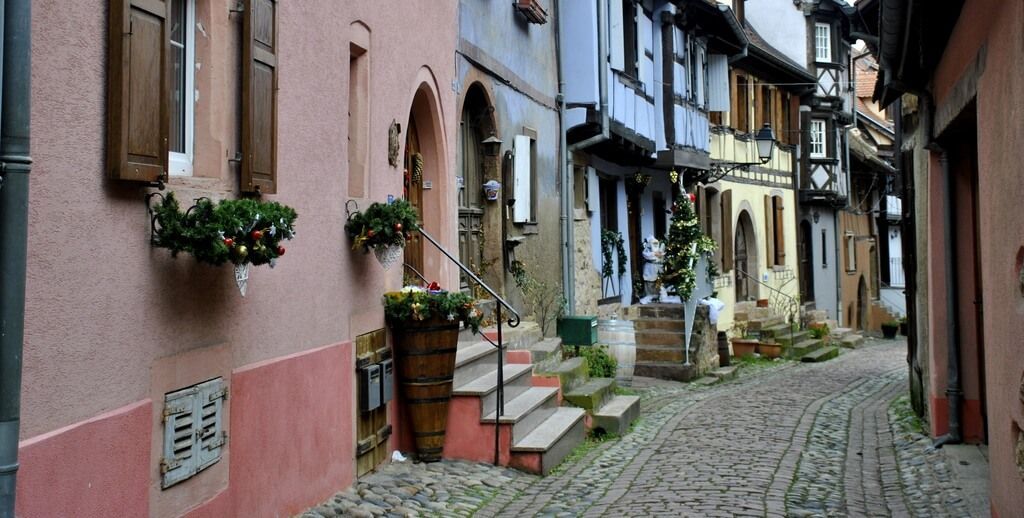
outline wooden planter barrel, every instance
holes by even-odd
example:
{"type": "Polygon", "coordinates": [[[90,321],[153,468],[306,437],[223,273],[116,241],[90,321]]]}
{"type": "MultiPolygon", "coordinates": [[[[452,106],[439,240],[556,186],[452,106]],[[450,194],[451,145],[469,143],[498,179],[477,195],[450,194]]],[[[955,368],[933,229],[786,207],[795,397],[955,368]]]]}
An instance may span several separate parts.
{"type": "Polygon", "coordinates": [[[391,325],[399,380],[414,438],[419,461],[432,462],[440,460],[444,443],[449,401],[451,397],[459,331],[459,320],[451,321],[438,316],[424,321],[410,321],[391,325]]]}

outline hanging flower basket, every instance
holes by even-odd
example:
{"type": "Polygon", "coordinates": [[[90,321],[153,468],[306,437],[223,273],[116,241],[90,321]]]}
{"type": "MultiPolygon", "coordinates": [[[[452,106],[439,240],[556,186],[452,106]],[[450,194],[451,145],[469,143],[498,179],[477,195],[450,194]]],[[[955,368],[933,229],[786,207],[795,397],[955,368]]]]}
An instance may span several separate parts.
{"type": "Polygon", "coordinates": [[[150,208],[152,220],[152,246],[170,249],[173,257],[182,252],[190,254],[199,262],[217,266],[230,262],[235,266],[235,279],[241,293],[245,297],[251,266],[267,264],[273,268],[285,251],[282,241],[291,239],[295,236],[294,223],[297,215],[293,208],[274,202],[263,202],[251,199],[225,200],[215,203],[207,198],[199,198],[194,206],[183,212],[173,193],[168,193],[159,203],[150,208]]]}
{"type": "Polygon", "coordinates": [[[353,212],[349,217],[345,227],[346,232],[352,241],[352,250],[362,248],[368,251],[372,250],[377,259],[386,270],[402,259],[405,244],[411,234],[419,228],[418,216],[414,207],[402,198],[391,203],[373,203],[363,212],[353,212]]]}

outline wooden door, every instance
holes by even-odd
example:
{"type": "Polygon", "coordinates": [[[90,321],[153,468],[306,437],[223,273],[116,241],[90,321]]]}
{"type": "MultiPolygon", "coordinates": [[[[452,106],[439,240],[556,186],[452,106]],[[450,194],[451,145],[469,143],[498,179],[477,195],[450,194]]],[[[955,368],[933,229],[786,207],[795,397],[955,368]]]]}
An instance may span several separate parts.
{"type": "MultiPolygon", "coordinates": [[[[482,273],[483,254],[481,239],[483,231],[482,220],[484,214],[482,195],[483,162],[480,147],[482,141],[481,132],[475,118],[464,111],[461,132],[461,162],[460,175],[456,180],[459,196],[458,220],[459,224],[459,260],[480,276],[482,273]]],[[[470,281],[466,273],[460,273],[461,289],[467,292],[470,288],[470,281]]]]}
{"type": "Polygon", "coordinates": [[[746,235],[747,229],[741,220],[736,229],[734,248],[734,266],[736,279],[735,286],[735,300],[738,302],[748,300],[750,295],[749,286],[749,279],[746,274],[748,271],[748,252],[746,235]]]}
{"type": "MultiPolygon", "coordinates": [[[[388,442],[392,429],[387,420],[387,404],[383,404],[376,409],[364,412],[360,411],[358,415],[356,452],[357,458],[357,476],[361,476],[369,472],[386,460],[388,453],[388,442]]],[[[356,365],[357,371],[362,367],[390,358],[391,354],[386,345],[384,328],[356,337],[356,365]]]]}
{"type": "Polygon", "coordinates": [[[815,300],[814,290],[813,271],[813,238],[811,224],[807,221],[803,221],[800,226],[799,255],[800,294],[802,302],[806,303],[815,300]]]}
{"type": "MultiPolygon", "coordinates": [[[[632,192],[627,196],[628,220],[628,235],[625,240],[629,243],[630,250],[629,259],[630,263],[629,268],[633,282],[633,287],[638,286],[637,281],[642,279],[641,268],[641,254],[643,238],[641,234],[641,197],[639,192],[632,192]]],[[[633,298],[634,301],[638,300],[642,293],[638,293],[634,288],[633,298]]],[[[642,283],[638,284],[642,287],[642,283]]]]}
{"type": "MultiPolygon", "coordinates": [[[[421,224],[425,224],[423,217],[422,203],[423,195],[423,171],[425,167],[420,149],[415,119],[411,117],[406,141],[404,161],[405,175],[404,196],[415,209],[419,217],[421,224]]],[[[404,262],[421,274],[425,274],[423,260],[423,240],[418,232],[411,232],[407,234],[409,238],[404,251],[404,262]]]]}

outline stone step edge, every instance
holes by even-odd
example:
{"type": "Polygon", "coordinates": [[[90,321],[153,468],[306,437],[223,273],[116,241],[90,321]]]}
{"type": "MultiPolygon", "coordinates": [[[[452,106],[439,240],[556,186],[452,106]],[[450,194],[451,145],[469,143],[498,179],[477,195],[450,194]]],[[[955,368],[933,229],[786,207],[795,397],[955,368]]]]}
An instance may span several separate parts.
{"type": "MultiPolygon", "coordinates": [[[[555,397],[558,392],[558,388],[552,387],[532,387],[504,404],[505,413],[498,420],[499,424],[513,424],[518,422],[535,410],[541,407],[548,401],[555,397]]],[[[493,411],[481,418],[481,423],[493,424],[495,412],[493,411]]]]}
{"type": "MultiPolygon", "coordinates": [[[[497,368],[487,373],[458,387],[453,388],[452,396],[484,396],[493,392],[497,389],[497,368]]],[[[533,364],[509,364],[504,366],[503,371],[503,377],[504,385],[508,385],[512,382],[528,373],[532,372],[533,364]]]]}
{"type": "Polygon", "coordinates": [[[537,425],[537,427],[511,447],[512,452],[546,452],[573,428],[586,414],[583,409],[571,407],[559,407],[552,416],[537,425]],[[546,434],[551,434],[550,429],[558,430],[552,440],[542,441],[546,434]]]}

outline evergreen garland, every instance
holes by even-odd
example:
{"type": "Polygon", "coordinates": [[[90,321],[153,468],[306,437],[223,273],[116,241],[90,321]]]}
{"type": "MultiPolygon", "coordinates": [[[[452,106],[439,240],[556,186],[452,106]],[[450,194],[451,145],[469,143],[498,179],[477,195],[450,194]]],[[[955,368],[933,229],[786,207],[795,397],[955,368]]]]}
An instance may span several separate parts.
{"type": "Polygon", "coordinates": [[[602,267],[602,278],[609,278],[613,276],[612,264],[612,250],[614,246],[617,253],[618,265],[618,274],[620,278],[626,271],[627,257],[624,248],[624,240],[621,232],[611,230],[607,229],[603,229],[601,233],[602,267]]]}
{"type": "Polygon", "coordinates": [[[376,202],[370,205],[365,211],[352,213],[345,226],[346,232],[353,241],[352,248],[356,250],[360,247],[373,248],[381,246],[404,246],[409,232],[416,231],[419,227],[418,215],[414,207],[406,199],[398,199],[389,204],[376,202]]]}
{"type": "Polygon", "coordinates": [[[427,320],[434,317],[440,317],[451,321],[458,320],[464,323],[474,334],[478,332],[484,315],[475,305],[474,299],[466,293],[460,292],[450,292],[439,289],[435,290],[409,286],[397,292],[389,292],[384,295],[385,317],[392,326],[401,327],[404,322],[427,320]]]}
{"type": "MultiPolygon", "coordinates": [[[[697,277],[693,268],[696,267],[699,256],[713,254],[717,246],[713,240],[702,233],[691,196],[686,193],[674,202],[670,230],[666,240],[665,255],[660,281],[668,288],[673,288],[678,296],[683,300],[687,300],[695,287],[697,277]],[[693,267],[690,266],[692,259],[693,267]]],[[[717,269],[713,261],[709,261],[706,274],[710,283],[717,274],[717,269]]]]}
{"type": "Polygon", "coordinates": [[[192,208],[183,213],[173,193],[168,193],[152,210],[155,225],[152,245],[169,249],[174,257],[181,251],[192,255],[197,261],[214,265],[221,265],[228,262],[238,265],[249,263],[255,265],[269,264],[273,266],[278,258],[286,252],[280,241],[294,238],[294,224],[297,214],[292,208],[275,202],[263,202],[251,199],[225,200],[215,203],[205,198],[198,200],[192,208]]]}

